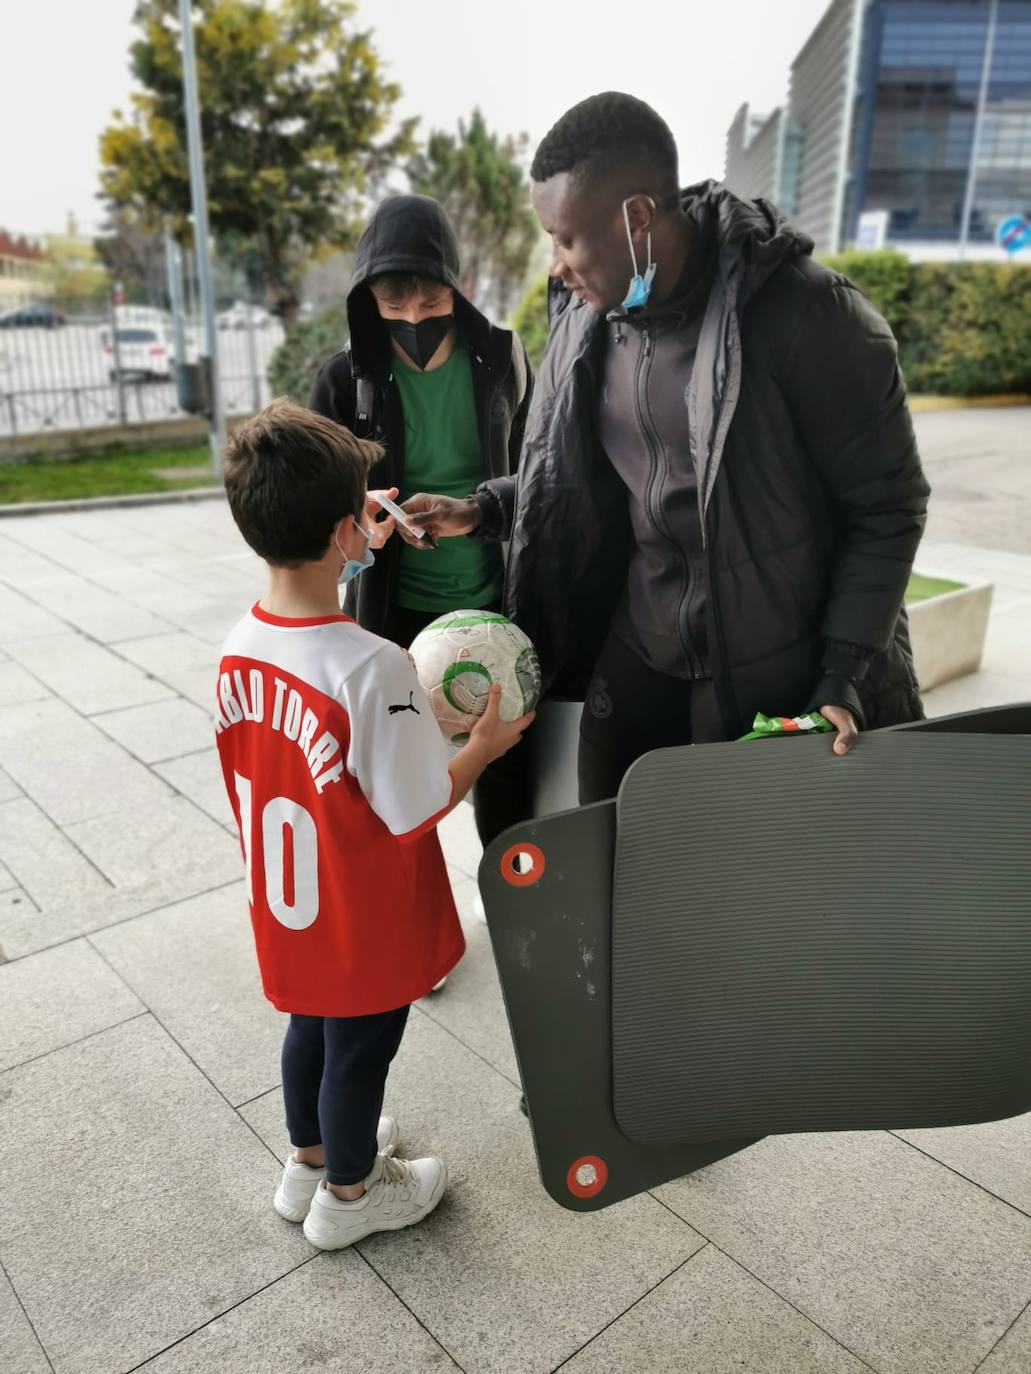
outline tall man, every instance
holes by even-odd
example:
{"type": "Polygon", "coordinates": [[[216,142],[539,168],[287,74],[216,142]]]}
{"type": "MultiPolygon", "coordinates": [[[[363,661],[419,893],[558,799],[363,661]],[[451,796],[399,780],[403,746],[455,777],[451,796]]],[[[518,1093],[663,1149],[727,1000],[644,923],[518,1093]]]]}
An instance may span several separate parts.
{"type": "Polygon", "coordinates": [[[529,415],[518,478],[488,480],[463,501],[419,494],[406,505],[435,534],[510,540],[505,609],[538,645],[547,692],[585,699],[579,759],[581,802],[611,797],[633,759],[654,748],[738,737],[758,711],[787,716],[818,708],[836,727],[835,752],[846,753],[859,731],[922,716],[902,600],[924,523],[929,489],[921,471],[893,337],[885,322],[847,279],[812,260],[812,241],[763,200],[743,201],[713,181],[679,191],[677,149],[668,127],[648,105],[626,94],[592,96],[563,115],[538,148],[531,171],[533,207],[553,242],[551,334],[529,415]]]}

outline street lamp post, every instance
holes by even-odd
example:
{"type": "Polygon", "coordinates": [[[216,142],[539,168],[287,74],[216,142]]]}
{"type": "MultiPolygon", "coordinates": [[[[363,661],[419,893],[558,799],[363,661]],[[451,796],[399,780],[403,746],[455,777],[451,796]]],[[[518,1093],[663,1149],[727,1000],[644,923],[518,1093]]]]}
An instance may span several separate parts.
{"type": "Polygon", "coordinates": [[[189,0],[179,0],[182,45],[184,98],[197,276],[203,325],[201,366],[205,373],[209,389],[209,438],[214,476],[221,474],[221,450],[225,437],[225,419],[219,381],[207,204],[193,29],[189,0]]]}

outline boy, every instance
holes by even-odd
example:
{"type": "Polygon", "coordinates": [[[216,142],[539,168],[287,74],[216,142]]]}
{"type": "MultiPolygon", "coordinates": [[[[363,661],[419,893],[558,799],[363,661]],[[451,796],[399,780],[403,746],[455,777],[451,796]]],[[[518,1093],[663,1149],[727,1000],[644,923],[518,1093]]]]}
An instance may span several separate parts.
{"type": "Polygon", "coordinates": [[[338,586],[373,564],[372,546],[393,533],[389,521],[365,531],[376,504],[366,497],[366,472],[382,451],[331,421],[280,399],[234,433],[225,450],[225,482],[230,508],[243,537],[269,566],[268,591],[228,636],[219,670],[216,734],[224,777],[241,835],[254,932],[265,995],[290,1017],[282,1057],[286,1119],[293,1149],[273,1204],[286,1219],[303,1222],[306,1238],[322,1249],[342,1248],[377,1230],[408,1227],[433,1211],[446,1187],[447,1170],[440,1158],[394,1159],[397,1126],[380,1114],[387,1071],[401,1040],[411,1002],[425,995],[458,962],[464,948],[435,824],[459,803],[484,768],[518,742],[531,717],[507,724],[499,718],[497,690],[465,747],[451,759],[405,650],[364,630],[339,612],[338,586]]]}
{"type": "MultiPolygon", "coordinates": [[[[491,323],[462,293],[458,243],[444,208],[432,198],[415,195],[391,195],[376,208],[358,243],[348,303],[349,345],[326,362],[314,383],[309,408],[383,444],[384,458],[370,477],[376,486],[400,488],[402,500],[419,491],[462,497],[490,479],[515,473],[532,392],[532,375],[525,350],[516,333],[491,323]]],[[[367,576],[349,589],[347,609],[362,626],[405,647],[436,617],[459,608],[500,611],[504,581],[503,548],[497,541],[448,539],[437,549],[399,533],[367,576]]],[[[474,790],[473,803],[478,833],[483,844],[531,813],[524,751],[518,750],[487,771],[474,790]]]]}

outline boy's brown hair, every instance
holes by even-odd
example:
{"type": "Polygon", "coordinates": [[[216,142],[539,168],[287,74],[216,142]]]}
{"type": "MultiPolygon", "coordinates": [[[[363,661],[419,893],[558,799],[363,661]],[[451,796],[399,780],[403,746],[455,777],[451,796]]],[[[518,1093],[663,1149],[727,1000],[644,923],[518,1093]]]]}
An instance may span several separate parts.
{"type": "Polygon", "coordinates": [[[384,273],[371,278],[368,284],[373,295],[391,305],[402,306],[413,296],[438,297],[451,288],[441,281],[415,273],[384,273]]]}
{"type": "Polygon", "coordinates": [[[244,540],[269,564],[293,566],[323,557],[339,521],[348,515],[363,519],[368,469],[384,455],[381,447],[371,442],[358,439],[345,427],[280,397],[234,431],[224,448],[224,480],[230,509],[244,540]]]}

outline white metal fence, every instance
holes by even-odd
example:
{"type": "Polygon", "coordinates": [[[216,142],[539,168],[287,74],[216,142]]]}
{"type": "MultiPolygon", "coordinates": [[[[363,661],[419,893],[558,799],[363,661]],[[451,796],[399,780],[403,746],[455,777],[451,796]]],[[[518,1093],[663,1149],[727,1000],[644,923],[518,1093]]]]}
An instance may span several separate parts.
{"type": "MultiPolygon", "coordinates": [[[[49,327],[4,327],[0,319],[0,436],[37,434],[59,430],[128,424],[181,416],[176,377],[176,347],[170,316],[161,324],[161,312],[140,312],[120,311],[116,338],[111,315],[68,313],[64,323],[49,327]]],[[[270,358],[283,338],[282,323],[266,316],[253,323],[246,311],[232,310],[224,313],[218,333],[219,370],[225,413],[256,411],[270,399],[267,371],[270,358]]],[[[200,321],[191,317],[184,324],[185,362],[196,361],[201,334],[200,321]]]]}

